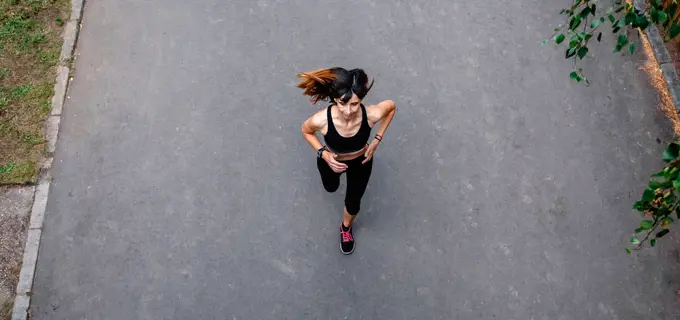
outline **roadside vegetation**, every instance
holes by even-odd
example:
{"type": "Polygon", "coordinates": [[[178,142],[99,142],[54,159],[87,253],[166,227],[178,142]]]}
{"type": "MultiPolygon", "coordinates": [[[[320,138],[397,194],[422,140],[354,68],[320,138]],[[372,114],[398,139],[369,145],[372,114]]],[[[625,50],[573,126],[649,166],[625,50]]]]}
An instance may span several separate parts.
{"type": "Polygon", "coordinates": [[[63,25],[68,19],[70,0],[0,0],[0,184],[19,184],[35,182],[37,170],[45,148],[45,140],[43,134],[43,123],[50,110],[50,103],[62,42],[61,33],[63,25]]]}

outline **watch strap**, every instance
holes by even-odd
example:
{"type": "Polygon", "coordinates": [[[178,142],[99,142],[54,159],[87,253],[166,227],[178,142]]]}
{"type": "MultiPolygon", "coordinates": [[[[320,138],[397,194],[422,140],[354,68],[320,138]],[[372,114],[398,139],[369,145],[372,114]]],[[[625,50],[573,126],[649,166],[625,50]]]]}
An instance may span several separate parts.
{"type": "Polygon", "coordinates": [[[317,150],[317,156],[318,158],[322,158],[323,151],[326,151],[327,150],[326,146],[323,146],[323,147],[317,150]]]}

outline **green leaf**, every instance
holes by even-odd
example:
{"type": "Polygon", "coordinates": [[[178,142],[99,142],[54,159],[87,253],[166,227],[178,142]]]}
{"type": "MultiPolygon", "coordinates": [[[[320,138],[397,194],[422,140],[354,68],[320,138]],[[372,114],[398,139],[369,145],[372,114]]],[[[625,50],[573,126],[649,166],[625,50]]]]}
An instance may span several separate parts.
{"type": "Polygon", "coordinates": [[[667,172],[667,169],[669,168],[664,168],[663,170],[651,175],[651,177],[665,177],[667,172]]]}
{"type": "Polygon", "coordinates": [[[600,32],[597,37],[597,41],[600,42],[601,42],[602,34],[602,32],[600,32]]]}
{"type": "Polygon", "coordinates": [[[566,53],[565,59],[567,59],[573,57],[576,53],[576,52],[575,48],[571,48],[567,50],[566,53]]]}
{"type": "Polygon", "coordinates": [[[648,230],[653,228],[654,224],[654,222],[649,220],[642,220],[640,223],[640,228],[642,228],[644,230],[648,230]]]}
{"type": "Polygon", "coordinates": [[[631,249],[629,248],[625,248],[625,249],[627,253],[627,254],[631,254],[631,249]]]}
{"type": "Polygon", "coordinates": [[[577,54],[580,59],[583,59],[585,57],[589,50],[587,47],[581,47],[580,49],[579,47],[577,54]]]}
{"type": "Polygon", "coordinates": [[[622,11],[622,9],[623,11],[625,7],[622,6],[618,8],[615,10],[615,13],[618,13],[622,11]]]}
{"type": "Polygon", "coordinates": [[[593,4],[591,7],[590,12],[594,17],[596,13],[596,4],[593,4]]]}
{"type": "Polygon", "coordinates": [[[581,21],[581,17],[579,16],[574,16],[570,21],[569,25],[569,29],[573,30],[577,28],[580,25],[581,21]]]}
{"type": "Polygon", "coordinates": [[[679,145],[675,143],[670,143],[662,155],[663,161],[667,162],[667,163],[672,161],[677,158],[680,153],[680,145],[679,145]]]}
{"type": "Polygon", "coordinates": [[[672,183],[669,181],[662,181],[650,180],[648,186],[652,189],[667,188],[672,186],[672,183]]]}
{"type": "Polygon", "coordinates": [[[580,43],[580,40],[572,40],[569,42],[569,46],[571,49],[575,49],[580,43]]]}
{"type": "Polygon", "coordinates": [[[673,188],[676,190],[680,191],[680,181],[676,180],[674,180],[672,184],[673,188]]]}
{"type": "Polygon", "coordinates": [[[651,247],[654,247],[656,243],[656,239],[651,239],[650,242],[651,247]]]}
{"type": "Polygon", "coordinates": [[[645,230],[641,228],[636,228],[634,231],[636,234],[641,232],[645,230]]]}
{"type": "Polygon", "coordinates": [[[629,47],[630,53],[633,54],[635,50],[636,45],[634,44],[636,43],[631,43],[629,47]]]}
{"type": "Polygon", "coordinates": [[[608,17],[609,21],[613,24],[615,23],[615,17],[611,14],[609,14],[608,17]]]}
{"type": "Polygon", "coordinates": [[[641,201],[637,201],[633,206],[633,210],[634,209],[638,211],[643,211],[648,205],[648,203],[644,201],[640,200],[641,201]]]}
{"type": "Polygon", "coordinates": [[[655,195],[653,190],[652,190],[648,188],[644,190],[642,197],[642,201],[649,202],[653,200],[655,195]]]}
{"type": "Polygon", "coordinates": [[[563,42],[565,38],[565,35],[563,34],[558,34],[560,35],[556,36],[555,41],[556,44],[559,44],[563,42]]]}
{"type": "Polygon", "coordinates": [[[627,23],[626,24],[625,20],[619,20],[616,25],[616,27],[624,27],[627,23]]]}
{"type": "Polygon", "coordinates": [[[574,71],[570,73],[570,78],[578,82],[581,82],[583,79],[579,74],[574,71]]]}
{"type": "Polygon", "coordinates": [[[590,27],[593,29],[597,28],[600,24],[603,21],[601,21],[597,19],[595,20],[593,20],[590,27]]]}
{"type": "Polygon", "coordinates": [[[624,20],[623,20],[625,25],[629,25],[635,23],[637,16],[636,14],[632,12],[628,12],[625,16],[624,20]]]}
{"type": "MultiPolygon", "coordinates": [[[[613,32],[614,34],[618,32],[621,28],[620,27],[616,27],[612,30],[612,34],[613,32]]],[[[620,49],[619,50],[620,52],[620,49]]]]}
{"type": "Polygon", "coordinates": [[[631,243],[631,244],[635,245],[639,245],[640,244],[640,240],[635,236],[633,236],[630,241],[631,243]]]}
{"type": "Polygon", "coordinates": [[[659,22],[657,23],[661,24],[664,23],[667,19],[668,18],[667,14],[663,11],[658,11],[659,13],[659,22]]]}
{"type": "Polygon", "coordinates": [[[670,232],[668,229],[664,229],[662,230],[656,234],[656,238],[660,238],[664,236],[670,232]]]}
{"type": "Polygon", "coordinates": [[[637,27],[643,30],[647,28],[649,24],[649,21],[645,15],[638,15],[635,20],[635,21],[633,25],[635,27],[637,27]]]}
{"type": "Polygon", "coordinates": [[[659,9],[658,11],[655,7],[657,6],[653,6],[650,13],[650,17],[654,23],[659,23],[659,9]]]}
{"type": "Polygon", "coordinates": [[[628,44],[628,40],[627,36],[622,34],[621,36],[620,34],[617,40],[617,44],[621,46],[626,46],[624,45],[628,44]]]}
{"type": "Polygon", "coordinates": [[[673,23],[670,28],[669,31],[669,35],[670,39],[671,39],[675,38],[679,33],[680,35],[680,24],[674,23],[673,23]]]}
{"type": "Polygon", "coordinates": [[[580,12],[579,16],[582,18],[586,18],[591,12],[591,7],[586,7],[580,12]]]}

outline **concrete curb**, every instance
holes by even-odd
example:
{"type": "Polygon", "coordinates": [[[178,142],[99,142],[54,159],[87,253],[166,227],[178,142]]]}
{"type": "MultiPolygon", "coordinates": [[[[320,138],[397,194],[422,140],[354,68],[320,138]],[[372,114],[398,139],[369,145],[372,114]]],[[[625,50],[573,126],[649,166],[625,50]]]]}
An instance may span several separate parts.
{"type": "Polygon", "coordinates": [[[664,42],[656,26],[652,25],[646,29],[645,33],[655,56],[669,92],[673,101],[673,103],[676,107],[680,106],[680,81],[673,62],[664,44],[664,42]]]}
{"type": "MultiPolygon", "coordinates": [[[[676,108],[680,107],[680,81],[674,65],[658,29],[655,24],[651,24],[644,32],[649,42],[665,81],[668,90],[671,96],[673,103],[676,108]]],[[[635,7],[639,10],[644,10],[646,7],[646,1],[642,0],[635,0],[634,3],[635,7]]]]}
{"type": "Polygon", "coordinates": [[[36,267],[43,224],[51,180],[50,172],[58,136],[59,125],[68,86],[70,70],[83,12],[84,0],[72,0],[71,15],[64,29],[63,36],[64,40],[60,56],[54,88],[54,94],[51,100],[51,112],[45,124],[44,133],[47,140],[47,154],[41,165],[39,181],[35,191],[21,269],[13,307],[12,320],[28,320],[34,278],[36,267]]]}

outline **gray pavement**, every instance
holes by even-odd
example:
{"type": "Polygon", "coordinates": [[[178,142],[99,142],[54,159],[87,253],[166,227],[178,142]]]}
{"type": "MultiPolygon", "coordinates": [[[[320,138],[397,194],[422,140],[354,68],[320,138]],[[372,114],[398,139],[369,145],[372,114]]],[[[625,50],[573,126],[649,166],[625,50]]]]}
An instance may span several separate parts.
{"type": "Polygon", "coordinates": [[[680,317],[677,300],[679,255],[674,239],[631,259],[622,250],[637,220],[630,207],[649,174],[658,168],[662,145],[671,139],[670,127],[655,107],[658,99],[639,66],[645,57],[612,57],[610,45],[594,51],[599,60],[584,63],[594,82],[590,89],[569,82],[570,64],[559,49],[539,46],[555,25],[554,16],[565,1],[336,1],[100,0],[87,2],[73,79],[63,117],[33,296],[32,319],[671,319],[680,317]],[[338,229],[343,194],[325,194],[315,167],[315,154],[300,135],[300,123],[315,110],[294,86],[296,72],[334,65],[364,68],[377,81],[366,102],[395,99],[398,113],[377,154],[373,174],[355,230],[357,249],[350,257],[340,254],[338,229]]]}

